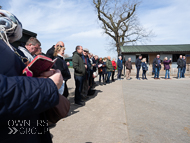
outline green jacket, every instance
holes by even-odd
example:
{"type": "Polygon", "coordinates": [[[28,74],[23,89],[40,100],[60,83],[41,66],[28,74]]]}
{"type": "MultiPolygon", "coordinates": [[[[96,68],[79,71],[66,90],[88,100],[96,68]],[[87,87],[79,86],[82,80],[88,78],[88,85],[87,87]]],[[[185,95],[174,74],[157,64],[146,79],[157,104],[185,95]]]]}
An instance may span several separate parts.
{"type": "Polygon", "coordinates": [[[75,51],[73,54],[72,61],[73,62],[74,74],[78,76],[84,76],[85,74],[85,66],[82,58],[82,54],[81,56],[78,52],[75,51]]]}
{"type": "Polygon", "coordinates": [[[107,72],[113,71],[113,69],[112,62],[109,60],[107,60],[106,63],[107,72]]]}

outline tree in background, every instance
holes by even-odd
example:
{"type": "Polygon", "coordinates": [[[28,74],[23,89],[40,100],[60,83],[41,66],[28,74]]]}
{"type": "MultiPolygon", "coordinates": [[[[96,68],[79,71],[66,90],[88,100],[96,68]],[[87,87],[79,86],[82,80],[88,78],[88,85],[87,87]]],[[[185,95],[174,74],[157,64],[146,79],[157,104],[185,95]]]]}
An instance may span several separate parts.
{"type": "Polygon", "coordinates": [[[147,32],[140,24],[137,18],[136,12],[136,8],[141,4],[138,0],[93,0],[93,3],[95,7],[98,17],[98,18],[102,23],[102,28],[106,34],[110,36],[113,40],[114,42],[112,43],[115,49],[116,46],[118,54],[121,54],[120,46],[126,45],[131,43],[132,44],[136,44],[137,40],[138,41],[142,42],[148,40],[152,35],[152,31],[147,32]]]}

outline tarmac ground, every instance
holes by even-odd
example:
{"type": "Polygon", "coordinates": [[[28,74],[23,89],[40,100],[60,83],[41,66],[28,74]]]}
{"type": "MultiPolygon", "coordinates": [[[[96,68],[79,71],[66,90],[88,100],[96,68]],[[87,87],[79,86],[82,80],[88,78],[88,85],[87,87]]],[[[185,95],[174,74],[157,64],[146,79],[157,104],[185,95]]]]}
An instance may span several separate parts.
{"type": "Polygon", "coordinates": [[[101,86],[100,85],[95,87],[96,91],[95,95],[90,97],[90,99],[86,101],[86,105],[82,107],[74,105],[74,95],[75,85],[72,71],[72,78],[67,82],[70,94],[69,99],[71,103],[71,108],[68,116],[57,123],[55,127],[50,129],[53,139],[52,137],[54,143],[190,143],[190,77],[186,77],[185,79],[178,79],[175,77],[169,80],[162,79],[158,80],[154,80],[150,75],[147,80],[137,80],[133,75],[132,80],[116,80],[115,82],[101,86]]]}

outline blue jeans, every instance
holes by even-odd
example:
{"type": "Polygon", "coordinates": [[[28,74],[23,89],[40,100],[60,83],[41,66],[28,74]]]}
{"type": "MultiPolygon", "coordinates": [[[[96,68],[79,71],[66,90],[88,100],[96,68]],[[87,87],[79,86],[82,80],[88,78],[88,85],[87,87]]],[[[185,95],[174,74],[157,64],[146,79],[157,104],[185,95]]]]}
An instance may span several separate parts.
{"type": "Polygon", "coordinates": [[[181,78],[182,76],[183,68],[178,68],[178,78],[181,78]]]}
{"type": "Polygon", "coordinates": [[[121,76],[122,70],[118,70],[118,79],[121,79],[121,76]]]}
{"type": "Polygon", "coordinates": [[[137,68],[137,72],[136,77],[138,80],[139,76],[140,67],[135,67],[137,68]]]}
{"type": "Polygon", "coordinates": [[[169,80],[170,76],[170,70],[168,70],[170,69],[166,70],[165,76],[165,80],[167,77],[167,75],[169,80]]]}
{"type": "Polygon", "coordinates": [[[160,67],[155,67],[155,74],[154,78],[159,78],[159,75],[160,67]]]}
{"type": "Polygon", "coordinates": [[[108,72],[107,73],[107,81],[105,82],[109,83],[110,81],[111,71],[110,71],[108,72]]]}
{"type": "Polygon", "coordinates": [[[182,72],[182,77],[185,78],[185,73],[186,69],[187,68],[183,67],[182,72]]]}
{"type": "Polygon", "coordinates": [[[99,74],[99,82],[101,82],[101,76],[103,79],[103,83],[104,81],[104,74],[99,74]]]}
{"type": "Polygon", "coordinates": [[[75,99],[74,97],[75,103],[77,102],[81,102],[81,94],[83,87],[83,83],[84,77],[82,76],[78,76],[74,75],[75,83],[76,88],[75,89],[75,99]]]}
{"type": "Polygon", "coordinates": [[[142,79],[147,79],[146,76],[146,70],[143,70],[142,77],[142,79]]]}

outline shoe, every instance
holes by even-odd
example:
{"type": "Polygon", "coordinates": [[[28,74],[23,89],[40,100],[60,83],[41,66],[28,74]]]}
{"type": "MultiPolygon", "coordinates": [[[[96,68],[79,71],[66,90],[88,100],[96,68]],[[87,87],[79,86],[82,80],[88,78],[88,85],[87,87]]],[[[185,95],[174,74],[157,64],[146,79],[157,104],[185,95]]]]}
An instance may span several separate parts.
{"type": "Polygon", "coordinates": [[[156,78],[159,79],[161,78],[156,78]]]}
{"type": "Polygon", "coordinates": [[[126,80],[130,80],[132,79],[128,79],[126,80]]]}
{"type": "Polygon", "coordinates": [[[147,78],[144,79],[149,80],[147,78]]]}
{"type": "Polygon", "coordinates": [[[96,90],[90,90],[87,95],[88,96],[93,96],[94,95],[96,90]]]}
{"type": "Polygon", "coordinates": [[[137,80],[140,80],[140,78],[137,78],[137,80]]]}
{"type": "Polygon", "coordinates": [[[87,96],[82,96],[81,99],[86,100],[90,98],[87,96]]]}
{"type": "Polygon", "coordinates": [[[85,102],[75,102],[75,105],[81,106],[85,106],[85,102]]]}
{"type": "Polygon", "coordinates": [[[52,123],[48,121],[48,127],[51,128],[55,127],[56,125],[56,123],[52,123]]]}
{"type": "Polygon", "coordinates": [[[167,78],[170,79],[172,78],[167,78]]]}

